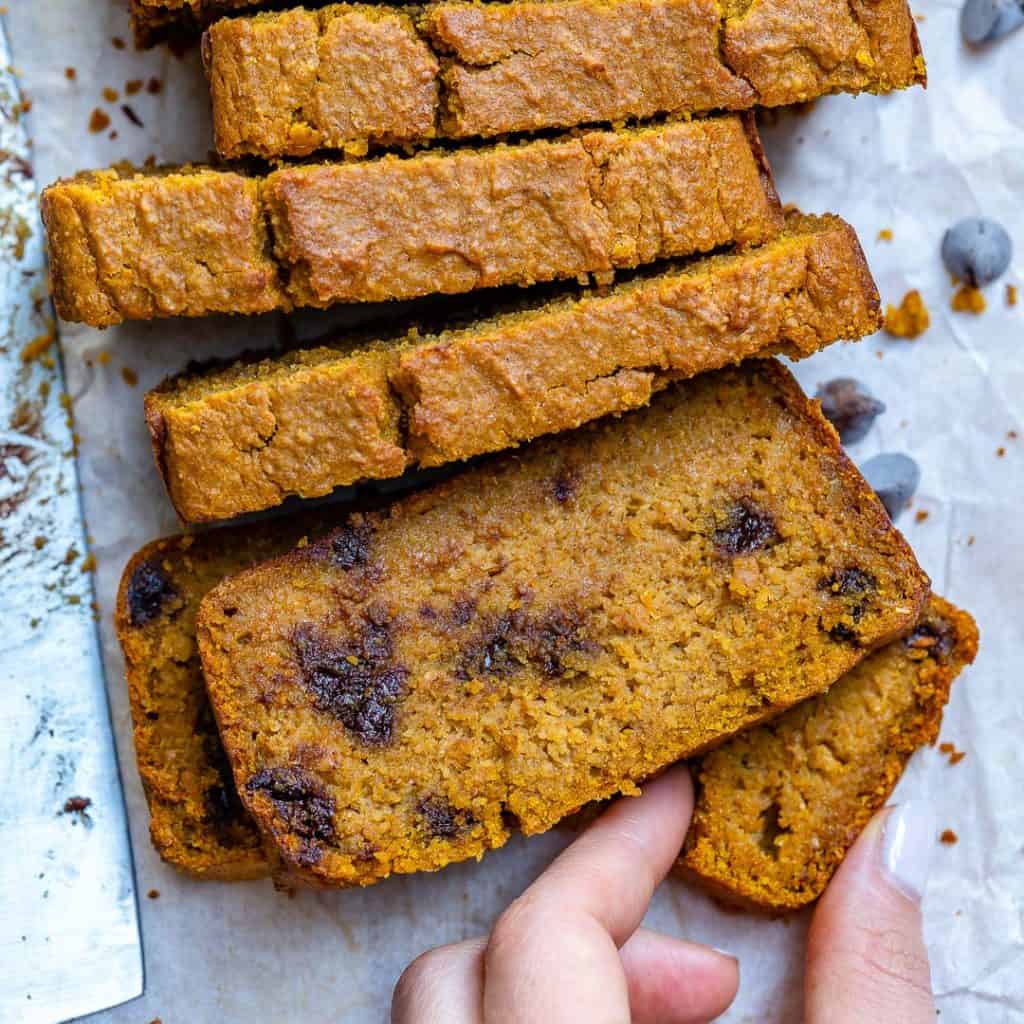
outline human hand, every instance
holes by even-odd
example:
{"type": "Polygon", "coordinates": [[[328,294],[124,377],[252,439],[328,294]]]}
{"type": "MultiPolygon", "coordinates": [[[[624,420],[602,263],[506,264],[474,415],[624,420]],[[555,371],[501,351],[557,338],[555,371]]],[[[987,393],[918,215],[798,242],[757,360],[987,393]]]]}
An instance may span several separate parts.
{"type": "MultiPolygon", "coordinates": [[[[726,953],[638,927],[657,884],[665,877],[680,850],[693,808],[693,791],[688,770],[680,765],[644,786],[641,798],[619,800],[603,814],[499,917],[489,936],[427,951],[407,968],[394,992],[392,1024],[630,1024],[694,1024],[714,1019],[731,1004],[739,984],[739,964],[726,953]]],[[[926,847],[914,840],[919,830],[932,842],[932,831],[903,809],[877,815],[850,853],[816,910],[810,932],[805,990],[807,1024],[876,1024],[880,1021],[923,1024],[935,1021],[918,905],[926,847]]]]}

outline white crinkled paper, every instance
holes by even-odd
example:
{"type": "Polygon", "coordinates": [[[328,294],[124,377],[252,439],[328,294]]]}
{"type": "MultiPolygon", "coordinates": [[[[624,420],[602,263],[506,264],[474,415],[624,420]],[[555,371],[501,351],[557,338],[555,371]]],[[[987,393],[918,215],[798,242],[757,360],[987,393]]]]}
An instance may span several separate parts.
{"type": "MultiPolygon", "coordinates": [[[[856,225],[884,299],[897,302],[910,287],[920,289],[932,314],[932,329],[915,343],[878,337],[830,349],[796,368],[807,389],[838,374],[858,377],[889,406],[868,437],[850,451],[859,462],[880,451],[908,451],[923,467],[922,484],[914,509],[899,521],[939,591],[974,612],[983,634],[979,661],[956,683],[942,735],[968,754],[955,768],[933,750],[916,756],[898,792],[932,799],[941,827],[956,831],[957,845],[938,845],[925,906],[934,982],[943,1020],[992,1024],[1024,1018],[1024,435],[1024,383],[1024,306],[1007,308],[1002,286],[1020,282],[1024,242],[1024,30],[979,53],[967,52],[958,38],[958,0],[916,0],[931,86],[884,98],[830,97],[804,116],[786,114],[764,130],[782,199],[811,211],[834,210],[856,225]],[[1013,236],[1019,255],[1006,279],[987,290],[989,310],[980,317],[950,312],[951,287],[937,255],[943,230],[955,220],[978,212],[999,219],[1013,236]],[[876,239],[883,227],[894,232],[891,244],[876,239]]],[[[132,829],[143,923],[147,981],[144,999],[101,1015],[103,1021],[384,1021],[391,988],[404,965],[426,947],[480,933],[567,840],[561,833],[512,843],[483,860],[429,876],[397,878],[365,891],[278,896],[266,882],[230,885],[188,881],[160,862],[147,840],[148,814],[134,765],[128,706],[110,615],[121,567],[138,545],[176,526],[153,467],[141,413],[142,391],[190,360],[271,344],[283,327],[280,316],[257,319],[131,324],[102,333],[75,325],[63,328],[62,340],[77,422],[89,530],[95,541],[106,665],[132,829]],[[124,382],[122,366],[138,373],[137,388],[124,382]],[[113,356],[108,366],[95,361],[102,350],[113,356]]],[[[144,54],[113,48],[111,37],[129,38],[125,0],[9,0],[7,23],[23,85],[34,103],[30,117],[38,183],[121,159],[200,160],[211,147],[205,85],[195,50],[182,61],[161,48],[144,54]],[[137,128],[100,90],[151,77],[162,79],[164,90],[126,98],[145,125],[137,128]],[[109,111],[118,139],[88,133],[86,123],[95,106],[109,111]]],[[[742,985],[729,1022],[790,1022],[800,1019],[801,953],[807,917],[773,921],[721,912],[702,895],[673,880],[660,887],[648,916],[648,925],[730,950],[742,960],[742,985]]],[[[322,328],[323,318],[303,315],[303,327],[322,328]]]]}

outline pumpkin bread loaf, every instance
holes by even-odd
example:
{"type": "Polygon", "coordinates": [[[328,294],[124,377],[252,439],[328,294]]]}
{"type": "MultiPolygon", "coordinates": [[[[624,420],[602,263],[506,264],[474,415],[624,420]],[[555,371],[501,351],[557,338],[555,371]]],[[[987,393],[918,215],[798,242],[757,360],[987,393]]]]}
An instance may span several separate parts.
{"type": "Polygon", "coordinates": [[[346,4],[220,20],[204,37],[204,62],[210,82],[215,141],[221,156],[301,156],[323,147],[362,153],[368,144],[425,142],[435,137],[463,138],[647,118],[661,114],[682,115],[804,102],[831,92],[884,92],[925,82],[925,67],[907,0],[828,0],[813,4],[796,0],[514,0],[507,3],[436,2],[425,9],[346,4]]]}
{"type": "Polygon", "coordinates": [[[780,352],[800,358],[838,339],[860,337],[879,328],[878,298],[853,230],[838,218],[789,215],[782,237],[758,249],[708,258],[577,299],[565,298],[434,336],[417,335],[352,350],[325,347],[173,378],[146,396],[146,412],[158,465],[178,514],[187,522],[223,518],[276,505],[292,492],[310,497],[362,479],[397,476],[409,465],[434,466],[503,448],[646,403],[670,376],[689,376],[761,353],[780,352]]]}
{"type": "Polygon", "coordinates": [[[392,155],[364,162],[286,167],[260,179],[214,170],[168,173],[97,172],[58,182],[43,191],[42,211],[47,230],[56,306],[61,317],[100,326],[161,316],[241,313],[464,292],[483,287],[585,277],[734,244],[755,245],[773,238],[782,228],[782,212],[751,116],[744,115],[565,138],[401,158],[392,155]]]}
{"type": "Polygon", "coordinates": [[[392,873],[436,869],[504,844],[513,826],[533,835],[584,804],[635,789],[636,782],[828,687],[872,649],[913,626],[928,595],[928,581],[880,503],[843,453],[835,433],[779,363],[753,361],[670,386],[643,409],[493,460],[369,516],[357,514],[327,537],[223,582],[204,598],[196,623],[208,693],[242,800],[293,876],[318,886],[369,884],[392,873]]]}
{"type": "Polygon", "coordinates": [[[914,750],[936,740],[952,681],[977,653],[977,628],[969,615],[934,596],[913,632],[870,655],[825,693],[792,709],[777,720],[737,736],[704,757],[695,768],[699,792],[690,831],[678,867],[679,874],[699,881],[725,902],[774,911],[795,910],[817,899],[872,815],[884,805],[914,750]]]}

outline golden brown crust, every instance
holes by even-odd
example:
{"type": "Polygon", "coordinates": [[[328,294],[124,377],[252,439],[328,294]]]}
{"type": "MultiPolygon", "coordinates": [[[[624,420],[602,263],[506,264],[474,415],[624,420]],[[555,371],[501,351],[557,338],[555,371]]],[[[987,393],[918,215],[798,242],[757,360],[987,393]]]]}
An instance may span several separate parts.
{"type": "Polygon", "coordinates": [[[401,343],[349,353],[320,349],[202,375],[174,378],[146,396],[146,410],[157,463],[176,509],[186,522],[224,518],[276,504],[291,492],[313,497],[361,479],[395,476],[411,464],[435,466],[498,450],[605,415],[643,406],[668,377],[686,377],[755,355],[779,351],[799,359],[840,338],[854,339],[879,329],[879,300],[854,232],[837,217],[807,218],[793,213],[781,238],[755,250],[708,259],[579,300],[562,300],[433,337],[411,336],[401,343]],[[360,381],[359,401],[351,396],[352,382],[360,381]]]}
{"type": "Polygon", "coordinates": [[[233,173],[184,168],[170,173],[154,174],[110,169],[56,182],[43,192],[40,208],[47,231],[55,305],[62,318],[104,328],[124,320],[217,313],[260,313],[288,306],[278,283],[278,270],[272,261],[257,181],[233,173]]]}
{"type": "Polygon", "coordinates": [[[407,16],[360,5],[339,4],[328,7],[336,41],[327,41],[327,14],[300,10],[221,21],[206,36],[217,144],[222,155],[302,156],[321,146],[361,151],[373,143],[425,141],[435,137],[466,138],[650,118],[663,113],[676,116],[801,102],[832,91],[886,91],[924,82],[924,64],[907,0],[729,0],[515,0],[509,3],[446,2],[431,4],[419,19],[418,36],[407,16]]]}
{"type": "Polygon", "coordinates": [[[773,911],[797,910],[818,898],[854,841],[874,814],[883,807],[915,750],[936,740],[953,679],[976,656],[978,636],[972,617],[934,595],[913,632],[869,656],[824,694],[794,708],[769,725],[745,733],[723,744],[697,764],[698,799],[686,845],[677,865],[677,874],[697,881],[719,899],[743,907],[773,911]]]}
{"type": "Polygon", "coordinates": [[[207,594],[196,625],[208,689],[242,799],[296,878],[326,886],[369,884],[391,873],[435,869],[501,845],[509,835],[509,815],[526,834],[537,833],[586,802],[633,789],[633,782],[824,689],[874,647],[909,628],[927,597],[928,581],[870,489],[843,453],[834,431],[779,364],[753,362],[672,386],[644,409],[490,462],[373,515],[359,516],[322,541],[234,577],[207,594]],[[856,593],[835,583],[849,572],[861,581],[856,593]]]}
{"type": "Polygon", "coordinates": [[[238,801],[207,698],[195,640],[195,617],[201,598],[223,578],[290,549],[304,537],[320,535],[340,517],[325,509],[280,521],[192,535],[168,537],[147,544],[130,559],[123,572],[116,603],[115,624],[125,661],[137,762],[150,811],[150,835],[155,848],[166,862],[199,879],[235,881],[265,877],[269,871],[263,840],[238,801]]]}
{"type": "Polygon", "coordinates": [[[210,83],[216,148],[223,157],[303,155],[320,148],[344,149],[355,154],[365,153],[367,146],[427,140],[433,136],[437,99],[438,62],[425,42],[416,33],[411,16],[405,12],[362,4],[344,4],[313,11],[297,8],[277,15],[219,20],[203,38],[204,63],[210,83]]]}
{"type": "Polygon", "coordinates": [[[732,244],[757,244],[777,235],[783,220],[777,197],[764,178],[763,158],[752,150],[752,129],[735,116],[616,132],[593,132],[580,137],[403,158],[392,156],[360,163],[309,165],[278,170],[261,179],[199,168],[148,174],[109,170],[50,185],[43,196],[57,309],[64,318],[105,326],[129,319],[226,313],[254,313],[300,305],[327,306],[340,301],[365,302],[585,276],[732,244]]]}

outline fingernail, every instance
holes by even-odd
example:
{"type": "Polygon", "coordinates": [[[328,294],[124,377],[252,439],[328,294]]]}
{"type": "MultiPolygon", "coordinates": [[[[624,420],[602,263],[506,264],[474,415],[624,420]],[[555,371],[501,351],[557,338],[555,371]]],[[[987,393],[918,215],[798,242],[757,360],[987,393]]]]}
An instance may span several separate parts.
{"type": "Polygon", "coordinates": [[[926,885],[935,844],[935,820],[931,807],[926,803],[918,801],[909,801],[893,808],[886,818],[883,828],[882,858],[884,870],[890,881],[901,893],[917,903],[921,900],[926,885]]]}
{"type": "Polygon", "coordinates": [[[712,945],[711,949],[723,956],[738,962],[738,957],[734,954],[719,947],[713,947],[712,945]]]}

